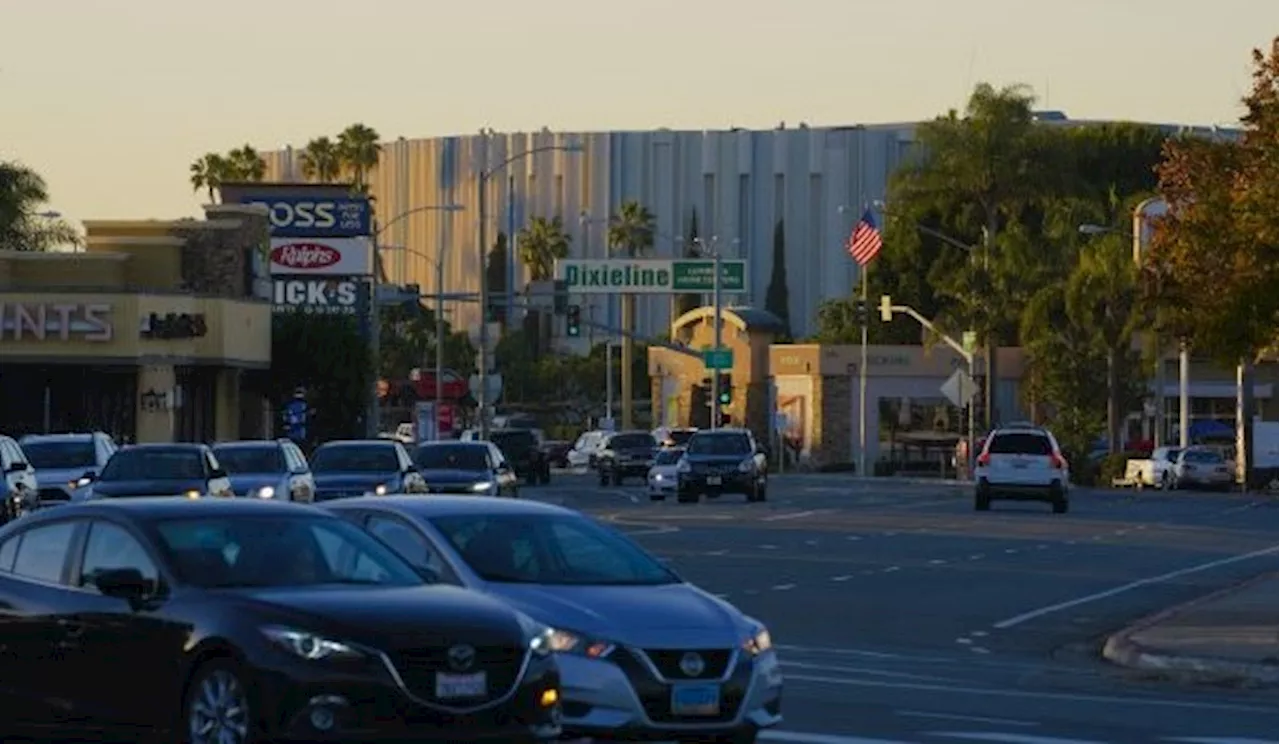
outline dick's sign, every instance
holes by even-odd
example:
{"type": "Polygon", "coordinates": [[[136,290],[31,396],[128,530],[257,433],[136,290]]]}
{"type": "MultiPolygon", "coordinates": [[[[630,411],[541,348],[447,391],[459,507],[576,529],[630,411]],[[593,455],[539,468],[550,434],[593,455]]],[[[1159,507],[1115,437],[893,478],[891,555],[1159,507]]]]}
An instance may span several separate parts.
{"type": "Polygon", "coordinates": [[[364,316],[369,310],[370,287],[365,277],[351,277],[277,276],[273,278],[273,311],[278,312],[302,312],[316,314],[343,314],[364,316]]]}

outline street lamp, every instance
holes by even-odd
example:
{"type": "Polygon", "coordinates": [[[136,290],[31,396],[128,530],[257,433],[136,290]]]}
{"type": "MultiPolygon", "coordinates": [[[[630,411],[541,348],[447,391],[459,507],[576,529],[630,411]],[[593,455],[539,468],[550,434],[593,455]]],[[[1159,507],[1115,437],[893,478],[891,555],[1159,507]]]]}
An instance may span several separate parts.
{"type": "MultiPolygon", "coordinates": [[[[415,214],[431,211],[456,212],[463,210],[462,205],[449,204],[445,205],[423,205],[409,209],[394,216],[384,224],[375,227],[373,237],[373,276],[371,284],[371,351],[374,367],[375,379],[380,368],[380,345],[381,327],[378,303],[379,271],[381,260],[378,240],[382,233],[397,223],[415,214]]],[[[443,392],[441,370],[443,363],[442,349],[443,319],[443,273],[444,259],[443,255],[444,241],[440,240],[441,250],[436,262],[436,310],[437,350],[436,405],[437,417],[443,392]]],[[[376,383],[371,390],[367,431],[370,437],[377,437],[379,424],[377,388],[376,383]]]]}
{"type": "Polygon", "coordinates": [[[480,271],[479,294],[482,315],[479,336],[480,345],[479,356],[480,367],[478,371],[480,379],[477,401],[479,412],[479,432],[481,440],[487,440],[489,432],[488,401],[488,388],[491,362],[489,344],[489,318],[490,302],[487,272],[485,266],[487,251],[487,187],[490,178],[513,163],[538,153],[556,151],[575,153],[583,151],[581,145],[574,143],[566,145],[550,145],[535,147],[508,157],[492,167],[479,171],[477,181],[478,235],[477,247],[480,271]]]}

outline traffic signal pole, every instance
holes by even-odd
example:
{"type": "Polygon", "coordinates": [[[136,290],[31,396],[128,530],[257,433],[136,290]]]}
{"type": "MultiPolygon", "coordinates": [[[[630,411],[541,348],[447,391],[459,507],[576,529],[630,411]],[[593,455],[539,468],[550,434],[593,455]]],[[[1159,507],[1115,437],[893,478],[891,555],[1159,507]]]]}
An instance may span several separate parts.
{"type": "MultiPolygon", "coordinates": [[[[714,273],[713,286],[713,308],[714,316],[713,320],[714,338],[713,347],[718,356],[722,345],[722,325],[721,321],[722,305],[721,276],[721,260],[719,251],[715,251],[713,258],[713,269],[714,273]]],[[[712,370],[712,391],[713,410],[710,419],[710,428],[714,430],[718,429],[721,410],[720,395],[721,369],[712,370]]]]}

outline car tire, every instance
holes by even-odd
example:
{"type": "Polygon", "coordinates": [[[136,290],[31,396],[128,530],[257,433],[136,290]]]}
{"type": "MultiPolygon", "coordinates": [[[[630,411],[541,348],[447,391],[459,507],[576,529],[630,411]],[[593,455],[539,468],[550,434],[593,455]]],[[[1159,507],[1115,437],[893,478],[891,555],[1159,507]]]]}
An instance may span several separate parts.
{"type": "Polygon", "coordinates": [[[697,492],[687,491],[679,491],[677,494],[677,503],[697,503],[699,500],[699,495],[697,492]]]}
{"type": "Polygon", "coordinates": [[[1173,490],[1174,486],[1173,479],[1170,473],[1166,471],[1162,476],[1160,487],[1163,490],[1173,490]]]}
{"type": "Polygon", "coordinates": [[[665,495],[661,493],[655,493],[650,493],[650,500],[654,502],[665,501],[665,495]]]}
{"type": "Polygon", "coordinates": [[[974,509],[977,511],[990,511],[991,499],[989,494],[981,493],[976,493],[974,499],[974,509]]]}
{"type": "Polygon", "coordinates": [[[614,486],[620,486],[624,483],[624,478],[620,472],[615,472],[611,474],[610,482],[614,486]]]}
{"type": "Polygon", "coordinates": [[[200,665],[190,677],[183,703],[180,736],[180,740],[188,744],[215,744],[220,741],[216,735],[200,735],[197,731],[207,719],[207,710],[212,707],[234,707],[241,711],[241,716],[233,717],[233,722],[243,720],[243,735],[236,739],[237,744],[255,744],[259,739],[256,723],[256,712],[251,697],[250,689],[246,685],[236,664],[226,659],[214,659],[200,665]]]}
{"type": "Polygon", "coordinates": [[[1051,501],[1053,514],[1064,514],[1068,512],[1069,508],[1069,501],[1064,497],[1059,497],[1051,501]]]}
{"type": "Polygon", "coordinates": [[[599,476],[599,485],[602,487],[608,487],[610,480],[608,474],[602,470],[599,476]]]}

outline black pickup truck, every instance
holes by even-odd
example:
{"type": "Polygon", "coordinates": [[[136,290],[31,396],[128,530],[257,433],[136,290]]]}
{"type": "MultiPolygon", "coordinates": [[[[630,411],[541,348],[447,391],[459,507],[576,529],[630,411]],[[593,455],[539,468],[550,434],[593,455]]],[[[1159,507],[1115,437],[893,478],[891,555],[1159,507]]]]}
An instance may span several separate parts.
{"type": "Polygon", "coordinates": [[[653,464],[657,443],[653,436],[647,431],[626,431],[608,434],[602,442],[595,456],[595,461],[601,485],[621,485],[625,478],[645,478],[653,464]]]}
{"type": "Polygon", "coordinates": [[[538,440],[537,435],[530,429],[499,429],[490,433],[490,439],[500,450],[517,475],[528,484],[549,484],[551,479],[550,463],[538,440]]]}

